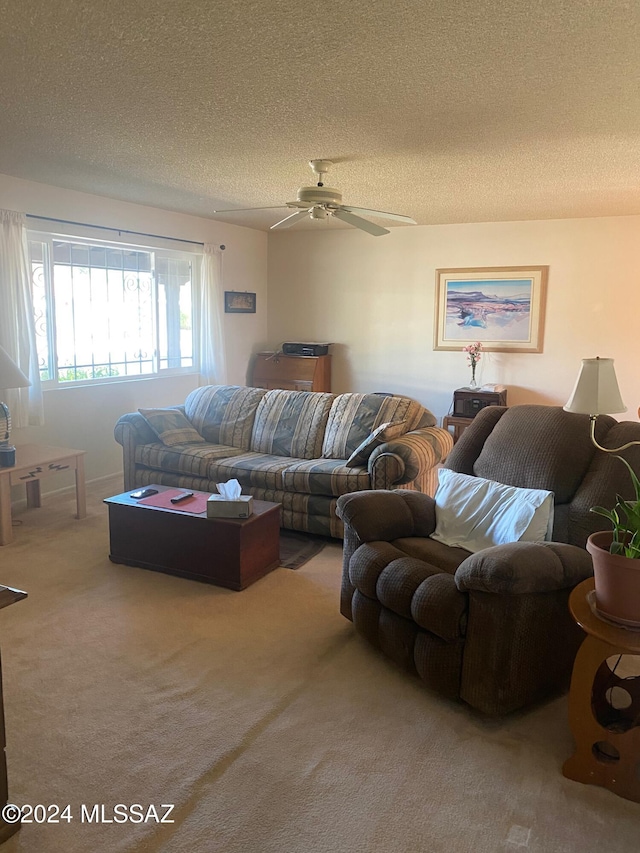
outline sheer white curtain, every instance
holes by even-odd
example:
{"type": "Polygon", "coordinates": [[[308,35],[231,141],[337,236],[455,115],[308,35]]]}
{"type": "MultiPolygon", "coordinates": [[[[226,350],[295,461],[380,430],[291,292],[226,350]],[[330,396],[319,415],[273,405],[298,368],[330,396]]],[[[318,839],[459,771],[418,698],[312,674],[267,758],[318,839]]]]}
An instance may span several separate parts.
{"type": "Polygon", "coordinates": [[[42,395],[36,344],[35,325],[31,292],[25,215],[16,211],[0,210],[0,344],[32,382],[31,387],[22,389],[0,389],[2,397],[11,411],[13,426],[41,425],[44,421],[42,395]]]}
{"type": "Polygon", "coordinates": [[[222,250],[210,244],[205,244],[202,268],[199,347],[200,372],[206,384],[227,384],[227,373],[225,353],[224,328],[222,317],[224,296],[222,281],[222,250]]]}

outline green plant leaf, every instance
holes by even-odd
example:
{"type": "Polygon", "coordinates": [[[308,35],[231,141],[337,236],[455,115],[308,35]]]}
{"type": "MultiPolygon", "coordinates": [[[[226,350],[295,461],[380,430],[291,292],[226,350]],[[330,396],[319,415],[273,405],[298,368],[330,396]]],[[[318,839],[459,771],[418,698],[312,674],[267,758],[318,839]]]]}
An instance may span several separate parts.
{"type": "Polygon", "coordinates": [[[640,480],[627,460],[620,455],[616,455],[615,458],[618,458],[627,468],[629,472],[634,486],[636,497],[636,501],[640,503],[640,480]]]}
{"type": "Polygon", "coordinates": [[[617,518],[612,511],[600,506],[590,507],[591,512],[601,515],[605,517],[614,523],[617,523],[617,518]]]}
{"type": "Polygon", "coordinates": [[[623,457],[616,455],[628,469],[631,477],[637,500],[633,501],[624,499],[620,494],[616,494],[616,502],[614,507],[610,510],[600,506],[591,507],[591,511],[608,519],[612,525],[612,542],[610,548],[610,553],[624,556],[635,559],[640,557],[640,480],[629,463],[623,457]]]}

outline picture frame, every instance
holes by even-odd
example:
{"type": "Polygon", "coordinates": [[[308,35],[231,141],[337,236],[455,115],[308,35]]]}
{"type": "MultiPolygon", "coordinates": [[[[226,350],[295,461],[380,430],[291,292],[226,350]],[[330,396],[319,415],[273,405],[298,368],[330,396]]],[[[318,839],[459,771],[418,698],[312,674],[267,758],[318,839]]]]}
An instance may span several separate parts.
{"type": "Polygon", "coordinates": [[[543,351],[544,326],[548,272],[548,266],[515,266],[509,267],[453,268],[436,270],[436,298],[434,350],[460,351],[466,345],[480,340],[485,351],[510,353],[517,352],[539,353],[543,351]]]}
{"type": "Polygon", "coordinates": [[[224,291],[224,307],[225,313],[256,313],[256,292],[246,292],[224,291]]]}

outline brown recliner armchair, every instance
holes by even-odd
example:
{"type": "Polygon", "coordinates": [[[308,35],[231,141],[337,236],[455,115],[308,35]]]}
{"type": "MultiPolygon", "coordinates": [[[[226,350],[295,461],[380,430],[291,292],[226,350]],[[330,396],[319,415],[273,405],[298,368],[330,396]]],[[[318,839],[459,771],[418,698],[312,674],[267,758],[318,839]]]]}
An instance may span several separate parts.
{"type": "MultiPolygon", "coordinates": [[[[588,511],[594,505],[613,506],[617,492],[629,498],[634,494],[627,468],[613,455],[597,450],[591,441],[588,416],[565,412],[561,407],[525,405],[510,408],[489,406],[479,413],[452,450],[444,465],[452,470],[514,486],[554,491],[553,541],[503,544],[472,554],[460,547],[449,547],[429,538],[436,528],[435,501],[428,495],[404,490],[357,492],[340,497],[336,511],[345,524],[341,613],[353,621],[357,631],[400,666],[421,677],[426,685],[451,699],[460,699],[487,715],[504,714],[568,688],[574,658],[583,635],[568,612],[568,597],[573,587],[592,574],[591,558],[583,547],[590,532],[607,528],[607,520],[588,511]]],[[[603,446],[613,448],[640,437],[640,424],[599,416],[595,436],[603,446]]],[[[622,453],[635,469],[640,471],[640,447],[622,453]]]]}

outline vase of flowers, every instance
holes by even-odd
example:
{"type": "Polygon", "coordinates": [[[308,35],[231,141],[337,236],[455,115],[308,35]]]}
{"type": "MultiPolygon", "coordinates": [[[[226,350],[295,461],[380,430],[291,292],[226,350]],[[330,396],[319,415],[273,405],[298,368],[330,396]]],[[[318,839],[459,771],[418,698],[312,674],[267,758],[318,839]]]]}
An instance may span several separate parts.
{"type": "Polygon", "coordinates": [[[481,355],[483,347],[481,342],[475,342],[464,347],[463,350],[467,355],[467,360],[471,368],[472,374],[471,381],[468,387],[473,389],[477,388],[476,375],[476,367],[481,358],[481,355]]]}
{"type": "Polygon", "coordinates": [[[635,500],[626,501],[619,494],[614,508],[610,510],[600,506],[592,507],[591,511],[607,518],[613,527],[610,531],[600,531],[589,536],[586,547],[592,557],[594,569],[596,608],[605,618],[629,627],[640,628],[640,481],[627,461],[619,455],[618,457],[629,470],[635,490],[635,500]]]}

